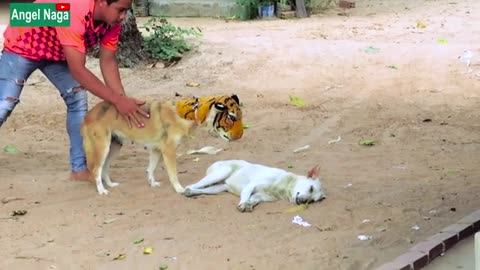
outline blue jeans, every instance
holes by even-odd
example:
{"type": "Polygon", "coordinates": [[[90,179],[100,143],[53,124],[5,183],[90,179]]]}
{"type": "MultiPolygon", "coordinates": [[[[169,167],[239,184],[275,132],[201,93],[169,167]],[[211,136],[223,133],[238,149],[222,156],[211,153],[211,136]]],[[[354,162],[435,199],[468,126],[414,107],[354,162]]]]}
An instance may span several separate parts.
{"type": "Polygon", "coordinates": [[[85,154],[83,150],[83,142],[80,131],[80,126],[85,116],[88,109],[87,94],[86,90],[72,77],[68,68],[66,61],[53,61],[43,60],[37,61],[31,60],[10,52],[3,51],[0,57],[0,128],[6,120],[20,100],[20,95],[26,81],[29,77],[36,69],[40,69],[45,76],[52,82],[59,91],[67,107],[67,114],[66,125],[70,143],[70,160],[72,173],[87,170],[85,154]]]}

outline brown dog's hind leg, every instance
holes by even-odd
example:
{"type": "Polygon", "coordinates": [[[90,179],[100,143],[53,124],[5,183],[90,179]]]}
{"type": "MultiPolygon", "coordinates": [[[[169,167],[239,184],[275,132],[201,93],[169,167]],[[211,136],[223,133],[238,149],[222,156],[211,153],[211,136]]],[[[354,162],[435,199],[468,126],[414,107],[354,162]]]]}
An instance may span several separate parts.
{"type": "Polygon", "coordinates": [[[166,145],[164,146],[162,150],[162,154],[166,169],[168,174],[169,180],[171,184],[174,188],[176,192],[182,194],[184,193],[184,189],[180,183],[179,184],[176,162],[176,148],[174,143],[173,142],[166,145]]]}
{"type": "Polygon", "coordinates": [[[112,139],[111,142],[110,146],[110,150],[105,160],[102,170],[102,179],[106,184],[109,187],[115,187],[119,185],[120,184],[116,182],[112,182],[112,181],[109,175],[109,170],[112,159],[116,157],[120,150],[122,146],[122,144],[118,141],[116,139],[112,139]]]}
{"type": "Polygon", "coordinates": [[[81,130],[83,138],[84,149],[86,156],[87,162],[87,166],[92,175],[92,177],[96,184],[98,194],[108,194],[108,192],[103,185],[101,175],[102,177],[102,169],[110,149],[111,135],[107,131],[94,128],[84,125],[81,130]]]}
{"type": "Polygon", "coordinates": [[[151,149],[150,151],[149,162],[147,170],[147,177],[148,182],[151,187],[156,187],[160,186],[160,183],[155,180],[155,176],[154,175],[156,167],[161,157],[161,151],[157,149],[151,149]]]}

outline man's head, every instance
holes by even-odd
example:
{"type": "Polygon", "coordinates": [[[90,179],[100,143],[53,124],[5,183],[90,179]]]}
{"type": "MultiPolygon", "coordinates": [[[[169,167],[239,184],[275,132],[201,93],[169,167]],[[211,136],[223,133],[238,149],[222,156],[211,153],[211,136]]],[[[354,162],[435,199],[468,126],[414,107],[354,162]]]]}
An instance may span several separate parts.
{"type": "Polygon", "coordinates": [[[121,23],[126,17],[127,11],[131,8],[133,0],[96,0],[95,5],[94,15],[94,19],[106,22],[107,24],[113,26],[121,23]]]}

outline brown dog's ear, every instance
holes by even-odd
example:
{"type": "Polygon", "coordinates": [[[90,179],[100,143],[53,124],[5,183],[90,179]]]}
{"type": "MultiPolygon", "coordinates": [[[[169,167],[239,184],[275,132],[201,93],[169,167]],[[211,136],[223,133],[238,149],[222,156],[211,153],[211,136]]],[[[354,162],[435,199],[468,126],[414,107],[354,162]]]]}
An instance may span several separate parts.
{"type": "Polygon", "coordinates": [[[307,176],[309,178],[317,178],[319,175],[319,165],[314,166],[312,169],[311,169],[308,171],[307,176]]]}

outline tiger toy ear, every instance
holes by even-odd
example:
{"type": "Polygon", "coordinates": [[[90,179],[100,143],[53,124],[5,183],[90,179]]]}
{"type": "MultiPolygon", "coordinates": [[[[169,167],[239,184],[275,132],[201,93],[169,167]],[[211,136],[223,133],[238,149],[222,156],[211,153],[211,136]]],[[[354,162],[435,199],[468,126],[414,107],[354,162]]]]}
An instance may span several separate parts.
{"type": "Polygon", "coordinates": [[[214,105],[217,110],[221,111],[225,111],[227,108],[224,104],[220,103],[215,103],[214,105]]]}
{"type": "Polygon", "coordinates": [[[232,94],[231,98],[238,104],[236,105],[240,105],[239,97],[235,94],[232,94]]]}
{"type": "Polygon", "coordinates": [[[319,176],[319,165],[314,166],[313,168],[308,171],[307,176],[307,177],[312,179],[314,178],[318,178],[319,176]]]}

